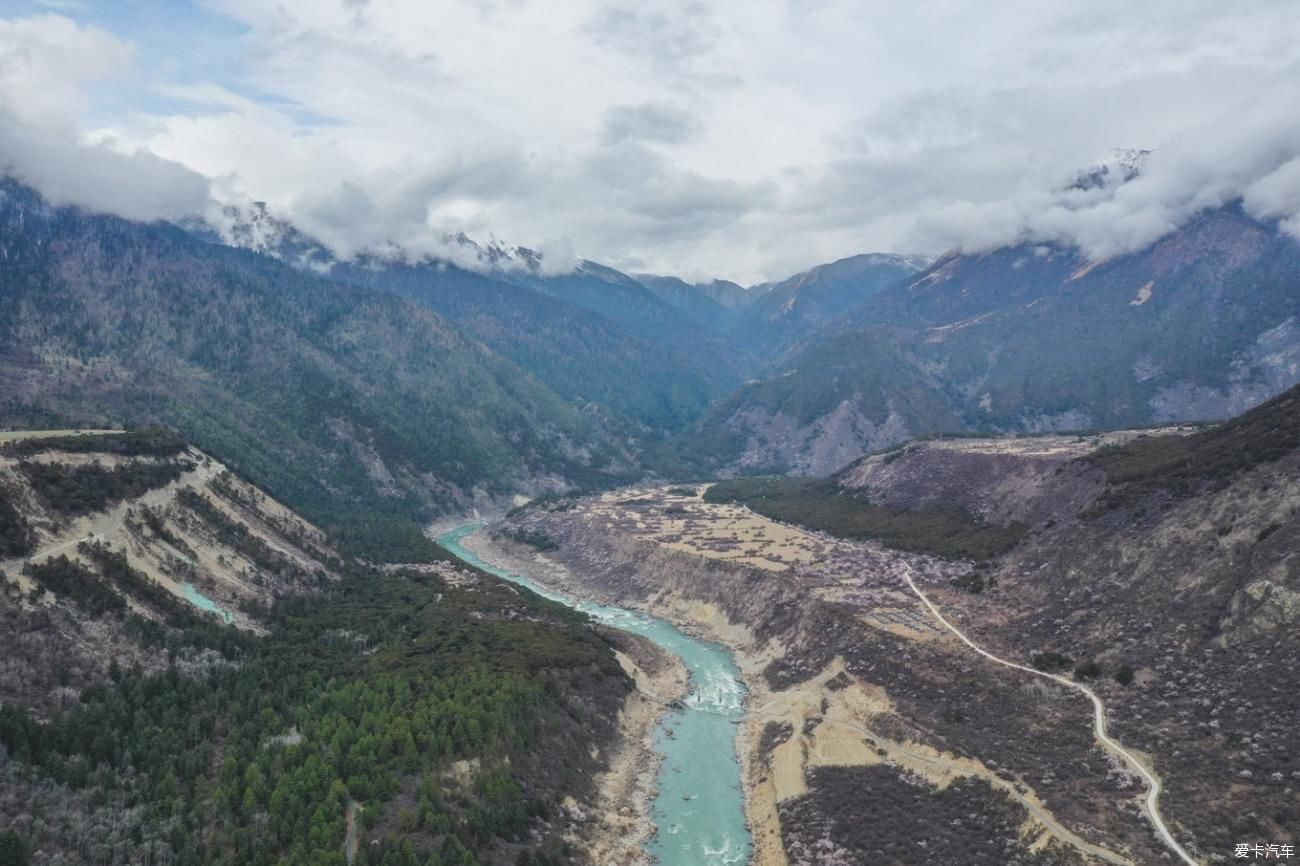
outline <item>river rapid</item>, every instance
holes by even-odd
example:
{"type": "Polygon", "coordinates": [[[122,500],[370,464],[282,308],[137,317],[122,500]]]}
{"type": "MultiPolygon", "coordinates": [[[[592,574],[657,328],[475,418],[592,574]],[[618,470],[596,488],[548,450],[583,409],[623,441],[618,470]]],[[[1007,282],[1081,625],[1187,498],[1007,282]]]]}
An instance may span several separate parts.
{"type": "Polygon", "coordinates": [[[462,561],[586,614],[603,624],[647,638],[682,661],[691,677],[683,708],[666,710],[655,731],[654,744],[663,757],[651,815],[659,830],[649,843],[649,852],[661,866],[734,866],[748,862],[751,838],[746,824],[736,739],[743,712],[744,691],[736,666],[724,648],[686,635],[666,621],[637,612],[574,598],[545,588],[524,575],[510,573],[487,563],[460,543],[483,526],[481,522],[462,525],[438,538],[438,543],[462,561]]]}

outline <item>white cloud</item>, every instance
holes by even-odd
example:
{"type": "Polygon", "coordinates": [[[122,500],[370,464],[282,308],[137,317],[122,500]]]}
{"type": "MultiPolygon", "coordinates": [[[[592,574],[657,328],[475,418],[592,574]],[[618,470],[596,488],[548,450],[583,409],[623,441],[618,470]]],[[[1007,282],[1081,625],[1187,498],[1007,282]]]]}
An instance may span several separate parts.
{"type": "MultiPolygon", "coordinates": [[[[1020,237],[1074,241],[1100,256],[1155,237],[1210,202],[1242,195],[1251,212],[1295,228],[1299,139],[1291,96],[1300,73],[1300,5],[1288,0],[1233,5],[1205,0],[1097,0],[885,3],[881,0],[572,0],[452,0],[436,4],[382,0],[209,0],[206,7],[247,29],[220,65],[155,76],[159,84],[135,113],[117,113],[96,135],[201,173],[222,200],[262,199],[342,254],[395,243],[416,254],[444,251],[443,236],[460,232],[546,250],[570,250],[618,266],[756,281],[864,250],[939,252],[947,246],[982,247],[1020,237]],[[1116,147],[1155,148],[1144,177],[1116,191],[1060,194],[1068,176],[1116,147]]],[[[47,64],[0,88],[10,111],[51,111],[75,126],[91,84],[131,63],[127,39],[63,20],[48,40],[76,57],[70,70],[47,64]],[[36,82],[48,74],[77,110],[42,108],[36,82]]]]}
{"type": "Polygon", "coordinates": [[[1284,230],[1292,230],[1300,213],[1300,116],[1293,107],[1300,104],[1300,67],[1291,67],[1275,78],[1267,87],[1163,140],[1146,160],[1138,177],[1126,183],[1090,190],[1059,188],[1054,191],[1043,184],[982,202],[958,201],[936,206],[916,219],[915,235],[972,251],[1019,241],[1054,241],[1075,245],[1094,258],[1103,259],[1144,248],[1202,211],[1241,200],[1249,213],[1261,219],[1280,220],[1284,230]]]}
{"type": "Polygon", "coordinates": [[[132,63],[133,47],[104,30],[79,26],[63,16],[51,14],[23,19],[0,21],[0,168],[37,188],[55,203],[70,203],[143,221],[203,211],[209,201],[205,179],[178,163],[169,162],[145,149],[121,144],[108,137],[93,138],[82,133],[77,121],[87,102],[89,89],[98,82],[124,72],[132,63]]]}
{"type": "Polygon", "coordinates": [[[47,129],[75,129],[75,118],[85,106],[87,88],[97,81],[125,71],[132,61],[133,51],[129,43],[97,28],[81,27],[61,15],[47,14],[28,18],[0,21],[0,102],[16,122],[47,129]]]}

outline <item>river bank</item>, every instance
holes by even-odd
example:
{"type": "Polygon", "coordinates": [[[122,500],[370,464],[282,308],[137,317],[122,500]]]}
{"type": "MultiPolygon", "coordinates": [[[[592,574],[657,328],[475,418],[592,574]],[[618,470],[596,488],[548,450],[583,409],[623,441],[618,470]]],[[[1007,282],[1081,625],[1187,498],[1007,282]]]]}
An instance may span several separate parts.
{"type": "Polygon", "coordinates": [[[654,748],[654,731],[667,712],[667,703],[683,698],[687,692],[687,673],[684,665],[646,639],[608,628],[620,664],[636,683],[636,690],[627,696],[618,720],[618,742],[605,756],[608,769],[597,778],[596,803],[580,824],[579,838],[572,840],[588,852],[593,862],[650,866],[647,844],[656,831],[651,815],[651,806],[657,791],[656,781],[663,758],[654,748]]]}
{"type": "MultiPolygon", "coordinates": [[[[616,648],[616,659],[637,686],[626,698],[618,719],[618,742],[604,756],[608,769],[596,779],[596,801],[585,811],[576,801],[565,803],[578,828],[572,842],[588,853],[593,863],[617,863],[632,866],[652,866],[647,844],[658,830],[650,814],[663,757],[654,747],[654,732],[667,713],[669,704],[686,696],[688,688],[688,673],[683,663],[649,639],[607,626],[600,627],[616,648]]],[[[536,574],[535,562],[492,543],[485,532],[477,532],[458,540],[461,546],[492,566],[511,573],[536,574]]]]}
{"type": "MultiPolygon", "coordinates": [[[[771,644],[763,646],[747,627],[733,623],[715,606],[664,593],[649,600],[622,598],[599,586],[574,574],[568,567],[522,544],[505,539],[493,539],[483,530],[461,540],[461,544],[483,559],[509,571],[532,575],[538,583],[568,595],[610,605],[621,605],[667,621],[693,637],[726,647],[739,669],[739,679],[746,689],[744,718],[737,727],[735,746],[739,763],[745,815],[751,841],[750,866],[787,866],[788,862],[781,839],[776,774],[768,771],[764,760],[757,760],[767,719],[748,713],[749,708],[766,706],[772,696],[761,671],[784,649],[771,644]]],[[[797,769],[802,780],[802,764],[797,769]]]]}

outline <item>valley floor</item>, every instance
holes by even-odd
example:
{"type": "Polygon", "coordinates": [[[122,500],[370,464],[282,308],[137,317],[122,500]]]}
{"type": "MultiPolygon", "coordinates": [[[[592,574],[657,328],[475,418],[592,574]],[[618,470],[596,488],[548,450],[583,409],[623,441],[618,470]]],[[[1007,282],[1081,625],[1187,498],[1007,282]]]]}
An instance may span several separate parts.
{"type": "Polygon", "coordinates": [[[741,507],[704,503],[699,489],[638,488],[578,501],[554,511],[526,513],[493,528],[482,549],[564,592],[640,609],[733,649],[749,692],[748,713],[739,741],[756,866],[852,862],[875,851],[900,851],[916,842],[917,825],[902,821],[891,828],[884,801],[918,797],[916,810],[928,836],[940,821],[957,828],[937,835],[931,854],[988,851],[962,863],[1154,863],[1167,848],[1153,833],[1142,810],[1143,783],[1135,769],[1099,750],[1090,730],[1091,706],[1066,684],[1048,682],[980,660],[909,587],[910,575],[936,593],[971,566],[833,538],[769,520],[741,507]]]}

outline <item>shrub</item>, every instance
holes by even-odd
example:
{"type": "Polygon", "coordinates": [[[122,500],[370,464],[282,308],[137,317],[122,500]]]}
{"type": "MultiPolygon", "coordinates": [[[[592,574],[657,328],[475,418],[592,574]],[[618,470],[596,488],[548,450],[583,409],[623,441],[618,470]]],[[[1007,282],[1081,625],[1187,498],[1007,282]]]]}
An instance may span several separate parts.
{"type": "Polygon", "coordinates": [[[539,530],[518,529],[508,533],[506,536],[519,543],[524,544],[542,552],[558,549],[559,543],[545,533],[539,530]]]}
{"type": "Polygon", "coordinates": [[[845,538],[871,539],[896,549],[961,559],[987,559],[1009,551],[1024,537],[1027,528],[1021,523],[1005,527],[988,524],[961,510],[912,510],[875,505],[842,489],[831,479],[769,478],[734,479],[714,483],[703,497],[706,502],[719,503],[732,502],[742,504],[769,518],[797,524],[845,538]]]}
{"type": "Polygon", "coordinates": [[[1031,654],[1031,665],[1038,670],[1050,673],[1054,673],[1069,669],[1074,660],[1069,656],[1052,651],[1031,654]]]}
{"type": "Polygon", "coordinates": [[[1136,439],[1126,445],[1102,448],[1082,460],[1104,469],[1108,486],[1094,508],[1098,512],[1136,505],[1148,496],[1161,491],[1177,496],[1188,495],[1205,486],[1219,487],[1240,473],[1262,464],[1275,461],[1300,447],[1300,387],[1292,389],[1229,422],[1186,436],[1151,436],[1136,439]]]}
{"type": "Polygon", "coordinates": [[[0,558],[25,556],[32,548],[32,539],[29,527],[19,510],[9,501],[4,490],[0,488],[0,558]]]}
{"type": "Polygon", "coordinates": [[[26,866],[30,861],[28,850],[22,838],[12,830],[0,831],[0,866],[26,866]]]}
{"type": "Polygon", "coordinates": [[[65,555],[39,563],[29,564],[24,568],[24,573],[45,589],[59,596],[70,600],[94,618],[109,612],[124,614],[127,608],[125,600],[102,581],[96,574],[65,555]]]}
{"type": "Polygon", "coordinates": [[[187,467],[180,463],[134,463],[111,469],[96,465],[73,466],[54,463],[37,463],[25,462],[19,467],[29,480],[33,488],[50,509],[66,516],[77,516],[100,511],[117,502],[139,496],[152,489],[162,487],[180,477],[187,467]]]}
{"type": "Polygon", "coordinates": [[[972,594],[980,594],[986,589],[992,589],[996,587],[997,581],[994,575],[986,575],[982,572],[977,570],[950,580],[955,587],[972,594]]]}
{"type": "Polygon", "coordinates": [[[100,453],[131,457],[172,457],[185,451],[188,446],[185,440],[172,431],[160,426],[149,426],[137,430],[111,434],[90,434],[42,437],[21,439],[4,445],[4,450],[15,455],[26,456],[53,451],[73,453],[100,453]]]}
{"type": "Polygon", "coordinates": [[[1082,663],[1075,667],[1074,672],[1074,679],[1079,680],[1092,679],[1101,675],[1102,671],[1101,667],[1096,661],[1090,660],[1082,663]]]}

